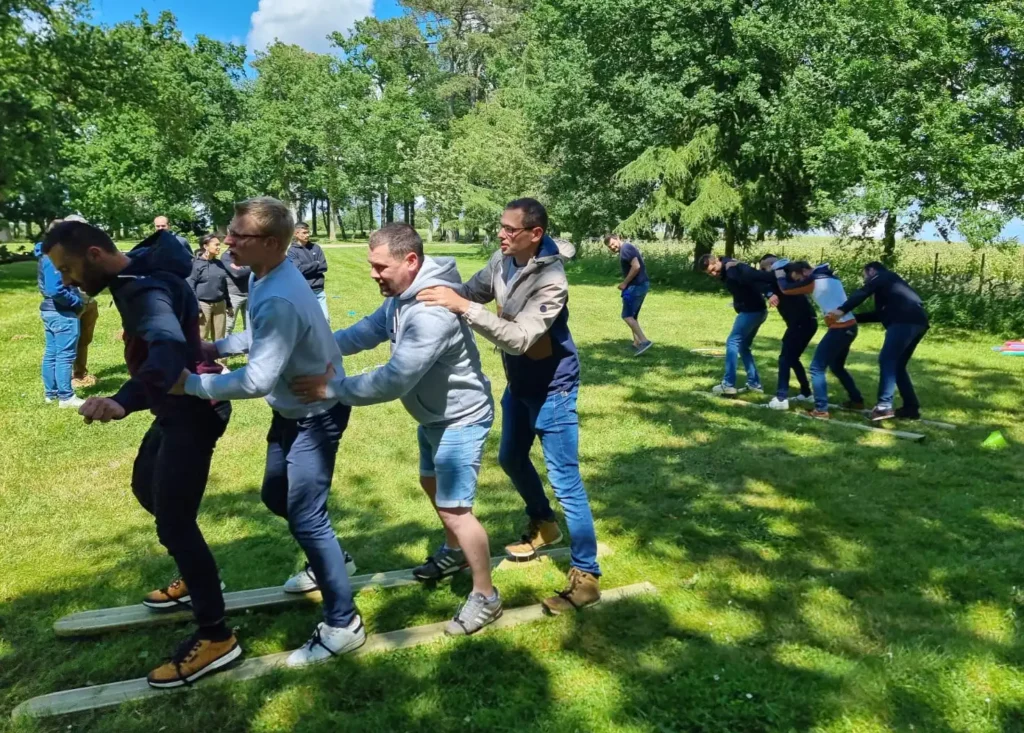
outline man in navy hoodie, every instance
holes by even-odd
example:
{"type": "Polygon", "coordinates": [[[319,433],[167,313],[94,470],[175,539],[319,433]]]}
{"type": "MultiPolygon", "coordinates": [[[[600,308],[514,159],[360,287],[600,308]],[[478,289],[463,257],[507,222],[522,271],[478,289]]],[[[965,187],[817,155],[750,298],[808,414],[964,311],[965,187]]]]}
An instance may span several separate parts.
{"type": "Polygon", "coordinates": [[[122,319],[129,380],[112,397],[91,397],[78,409],[88,423],[122,419],[134,412],[149,410],[156,418],[143,440],[133,468],[132,489],[138,500],[155,518],[158,538],[174,559],[181,577],[166,588],[149,593],[142,603],[153,608],[192,607],[199,630],[181,644],[168,663],[153,670],[148,677],[149,685],[160,688],[183,686],[230,663],[241,654],[241,648],[225,621],[225,608],[217,566],[196,521],[208,477],[213,451],[230,418],[230,403],[167,394],[184,369],[194,372],[219,371],[221,367],[204,361],[199,333],[197,300],[185,280],[191,271],[191,259],[174,236],[163,231],[152,235],[127,254],[120,252],[104,231],[83,222],[63,222],[47,233],[41,250],[49,256],[66,285],[79,287],[92,297],[108,287],[122,319]]]}

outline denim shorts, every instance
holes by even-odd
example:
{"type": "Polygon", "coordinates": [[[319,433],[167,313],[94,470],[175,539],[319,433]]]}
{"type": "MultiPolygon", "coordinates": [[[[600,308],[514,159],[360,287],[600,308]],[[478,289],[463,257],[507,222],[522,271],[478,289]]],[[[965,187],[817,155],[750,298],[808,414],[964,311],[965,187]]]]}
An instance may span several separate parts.
{"type": "Polygon", "coordinates": [[[420,454],[420,475],[424,477],[436,477],[437,483],[435,502],[437,507],[449,509],[473,507],[484,445],[492,423],[488,422],[467,425],[438,428],[419,427],[417,432],[420,454]]]}
{"type": "Polygon", "coordinates": [[[649,291],[649,283],[644,283],[640,285],[632,285],[628,286],[622,292],[622,307],[621,318],[631,318],[636,319],[639,315],[641,309],[645,299],[649,291]]]}

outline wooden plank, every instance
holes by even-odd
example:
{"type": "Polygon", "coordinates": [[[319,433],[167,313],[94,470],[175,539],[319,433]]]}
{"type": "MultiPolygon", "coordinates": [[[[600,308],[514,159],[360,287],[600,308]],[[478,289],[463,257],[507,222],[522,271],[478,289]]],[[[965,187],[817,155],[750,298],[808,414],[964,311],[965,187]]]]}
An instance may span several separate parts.
{"type": "MultiPolygon", "coordinates": [[[[72,614],[58,619],[53,626],[55,634],[62,637],[95,635],[115,631],[134,629],[139,627],[188,622],[192,619],[192,611],[188,607],[164,611],[150,609],[141,604],[93,610],[72,614]]],[[[304,603],[316,603],[321,601],[320,591],[303,594],[286,593],[281,586],[224,593],[226,612],[230,614],[248,610],[265,609],[304,603]]],[[[354,592],[367,587],[390,588],[420,583],[412,575],[412,568],[351,577],[350,583],[354,592]]],[[[539,558],[566,559],[570,558],[570,547],[560,547],[538,552],[539,558]]],[[[491,558],[492,568],[505,569],[533,561],[518,561],[502,556],[491,558]]],[[[608,547],[599,542],[597,555],[611,554],[608,547]]]]}
{"type": "MultiPolygon", "coordinates": [[[[783,414],[788,414],[833,425],[851,428],[866,432],[886,435],[916,442],[923,441],[926,436],[922,434],[897,430],[892,430],[874,427],[866,424],[846,422],[833,419],[825,420],[813,417],[802,411],[780,411],[783,414]]],[[[713,394],[701,391],[695,391],[692,393],[719,401],[726,404],[768,409],[767,403],[754,403],[713,394]]]]}
{"type": "MultiPolygon", "coordinates": [[[[953,424],[925,419],[920,419],[913,422],[928,426],[946,430],[956,430],[957,426],[953,424]]],[[[838,411],[856,413],[868,418],[870,418],[871,410],[861,410],[849,408],[844,408],[843,406],[829,403],[829,409],[838,411]]]]}
{"type": "MultiPolygon", "coordinates": [[[[125,702],[145,699],[171,693],[188,691],[189,687],[160,690],[150,687],[144,677],[125,681],[62,691],[32,698],[18,705],[12,712],[12,718],[30,717],[35,718],[54,716],[119,705],[125,702]]],[[[366,644],[350,656],[355,656],[420,646],[443,638],[447,621],[368,636],[366,644]]],[[[197,683],[200,687],[215,684],[223,684],[261,677],[283,667],[290,651],[246,660],[231,669],[212,675],[197,683]]],[[[547,618],[540,604],[514,609],[506,609],[502,617],[479,633],[484,633],[492,629],[507,628],[547,618]]],[[[649,581],[604,591],[602,595],[602,603],[609,603],[638,595],[658,592],[649,581]]]]}

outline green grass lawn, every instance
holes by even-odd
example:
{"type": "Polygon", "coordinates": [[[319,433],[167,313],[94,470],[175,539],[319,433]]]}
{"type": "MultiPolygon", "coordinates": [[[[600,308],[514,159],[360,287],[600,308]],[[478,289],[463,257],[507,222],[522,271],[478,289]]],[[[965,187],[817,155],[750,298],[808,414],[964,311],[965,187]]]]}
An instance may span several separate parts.
{"type": "MultiPolygon", "coordinates": [[[[649,295],[642,320],[656,346],[640,359],[632,358],[613,280],[584,263],[571,268],[571,321],[583,364],[581,464],[601,539],[615,551],[602,561],[606,589],[649,579],[660,593],[518,628],[229,685],[199,685],[191,692],[93,713],[12,725],[8,713],[23,699],[53,691],[144,676],[187,631],[169,626],[84,640],[56,639],[51,624],[69,612],[138,602],[142,592],[165,584],[175,571],[128,487],[133,456],[149,421],[142,413],[117,424],[85,426],[76,414],[43,404],[38,365],[43,343],[32,263],[0,267],[0,641],[0,730],[195,731],[778,731],[1024,731],[1024,650],[1017,615],[1023,601],[1024,429],[1017,418],[1024,379],[1024,361],[991,353],[994,336],[933,330],[919,349],[913,370],[928,417],[962,425],[956,433],[923,428],[928,441],[917,444],[762,410],[740,409],[690,394],[720,380],[722,361],[691,354],[691,348],[722,344],[733,315],[726,295],[659,288],[649,295]],[[982,450],[979,443],[998,427],[1012,444],[1000,453],[982,450]]],[[[364,572],[412,567],[440,540],[439,526],[418,486],[415,425],[396,403],[355,410],[339,454],[331,505],[335,525],[364,572]]],[[[236,404],[232,422],[217,451],[200,521],[231,591],[280,584],[301,562],[284,524],[259,503],[267,409],[262,401],[236,404]]],[[[470,588],[467,576],[433,590],[417,587],[363,591],[356,600],[371,633],[445,620],[470,588]]],[[[334,327],[348,326],[381,302],[360,249],[329,249],[328,289],[334,327]]],[[[309,606],[232,617],[248,656],[297,648],[320,616],[309,606]]],[[[496,462],[498,428],[489,437],[477,506],[496,552],[522,525],[521,502],[496,462]]],[[[101,382],[90,394],[110,394],[126,376],[115,334],[119,321],[105,294],[90,363],[101,382]]],[[[509,608],[534,603],[559,586],[566,567],[549,564],[499,572],[495,577],[509,608]]],[[[867,396],[876,389],[880,328],[864,327],[851,360],[851,370],[867,396]]],[[[755,345],[766,385],[773,384],[782,323],[773,313],[755,345]]],[[[473,248],[437,246],[432,252],[457,254],[464,278],[484,264],[473,248]]],[[[498,396],[505,385],[499,357],[488,347],[483,361],[498,396]]],[[[345,361],[352,373],[384,362],[387,347],[345,361]]]]}

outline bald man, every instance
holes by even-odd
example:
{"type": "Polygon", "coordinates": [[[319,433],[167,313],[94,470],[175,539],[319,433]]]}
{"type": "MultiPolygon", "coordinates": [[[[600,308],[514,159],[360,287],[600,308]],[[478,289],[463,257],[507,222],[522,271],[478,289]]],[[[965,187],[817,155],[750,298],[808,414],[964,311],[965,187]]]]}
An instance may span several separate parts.
{"type": "Polygon", "coordinates": [[[156,231],[168,231],[175,236],[178,241],[185,249],[188,253],[191,258],[193,253],[187,240],[180,235],[170,230],[169,223],[169,219],[165,216],[159,215],[154,218],[153,224],[156,231]]]}

